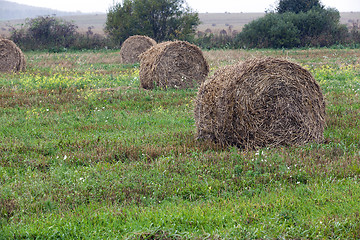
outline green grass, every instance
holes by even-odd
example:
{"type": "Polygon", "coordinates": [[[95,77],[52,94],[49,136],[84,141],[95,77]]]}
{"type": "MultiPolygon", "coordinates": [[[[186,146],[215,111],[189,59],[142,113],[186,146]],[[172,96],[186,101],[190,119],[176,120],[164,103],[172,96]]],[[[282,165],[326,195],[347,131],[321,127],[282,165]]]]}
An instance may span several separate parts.
{"type": "Polygon", "coordinates": [[[327,125],[325,131],[325,143],[294,147],[265,148],[254,151],[246,151],[232,147],[222,148],[213,144],[196,140],[193,113],[193,104],[197,90],[143,90],[139,88],[138,65],[124,66],[118,63],[118,53],[111,51],[56,53],[51,54],[38,52],[27,53],[28,72],[17,74],[1,74],[0,79],[0,239],[231,239],[321,239],[325,238],[352,239],[360,238],[360,127],[360,64],[354,57],[360,55],[360,50],[346,50],[317,49],[313,50],[269,51],[210,51],[205,53],[213,71],[229,61],[228,53],[241,59],[251,55],[289,56],[311,71],[321,86],[326,99],[327,125]]]}

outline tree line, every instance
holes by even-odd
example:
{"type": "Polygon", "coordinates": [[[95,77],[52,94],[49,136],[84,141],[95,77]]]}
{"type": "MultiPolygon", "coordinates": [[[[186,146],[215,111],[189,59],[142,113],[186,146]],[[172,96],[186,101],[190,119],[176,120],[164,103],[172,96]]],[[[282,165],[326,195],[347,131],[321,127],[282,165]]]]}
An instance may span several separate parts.
{"type": "Polygon", "coordinates": [[[267,12],[264,17],[255,20],[245,25],[242,31],[235,36],[221,36],[210,34],[195,36],[196,29],[200,22],[198,13],[193,11],[187,4],[185,0],[125,0],[121,3],[117,3],[108,10],[105,28],[106,36],[95,34],[90,29],[84,34],[78,34],[77,26],[70,22],[65,21],[52,16],[43,16],[32,19],[28,19],[23,27],[19,29],[13,28],[11,38],[16,43],[24,50],[46,49],[56,51],[71,49],[86,49],[117,48],[129,37],[133,35],[146,35],[159,42],[170,40],[186,40],[196,44],[203,48],[287,48],[310,47],[320,47],[337,45],[360,46],[360,30],[355,28],[350,30],[344,25],[340,24],[340,14],[338,10],[326,7],[318,0],[279,0],[275,9],[267,12]]]}

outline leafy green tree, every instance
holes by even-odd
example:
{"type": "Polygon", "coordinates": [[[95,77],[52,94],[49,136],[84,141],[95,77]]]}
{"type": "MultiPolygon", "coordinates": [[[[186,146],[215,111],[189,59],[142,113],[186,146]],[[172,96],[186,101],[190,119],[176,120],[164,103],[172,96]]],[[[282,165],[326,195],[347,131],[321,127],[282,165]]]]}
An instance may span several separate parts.
{"type": "Polygon", "coordinates": [[[277,13],[294,12],[294,13],[307,12],[312,9],[315,8],[319,9],[323,9],[325,7],[321,4],[320,0],[280,0],[278,5],[276,9],[277,13]]]}
{"type": "Polygon", "coordinates": [[[173,39],[185,39],[190,37],[194,33],[196,28],[200,23],[198,15],[189,8],[184,0],[124,0],[122,4],[118,3],[111,7],[107,15],[105,30],[110,37],[116,42],[122,42],[132,35],[146,35],[153,38],[157,41],[161,41],[173,39]]]}

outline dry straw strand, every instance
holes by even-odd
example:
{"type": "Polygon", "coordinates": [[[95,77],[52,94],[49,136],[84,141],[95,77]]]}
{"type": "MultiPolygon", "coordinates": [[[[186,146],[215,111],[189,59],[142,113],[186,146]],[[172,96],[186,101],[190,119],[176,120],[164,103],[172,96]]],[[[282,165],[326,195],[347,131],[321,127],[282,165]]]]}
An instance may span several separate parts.
{"type": "Polygon", "coordinates": [[[0,72],[15,72],[24,71],[26,66],[25,57],[22,51],[17,46],[13,41],[6,39],[0,39],[0,72]]]}
{"type": "Polygon", "coordinates": [[[323,134],[325,122],[325,104],[321,90],[309,71],[296,64],[283,59],[267,58],[249,59],[242,63],[220,69],[200,86],[195,105],[195,119],[197,130],[197,137],[201,139],[209,139],[224,145],[234,145],[249,149],[254,149],[262,147],[285,145],[301,145],[311,142],[321,143],[323,139],[323,134]]]}
{"type": "Polygon", "coordinates": [[[138,35],[134,35],[125,40],[121,47],[120,51],[121,61],[124,64],[131,64],[138,63],[139,61],[139,55],[141,54],[153,46],[156,45],[156,41],[149,37],[145,36],[138,35]]]}
{"type": "Polygon", "coordinates": [[[209,70],[208,64],[200,48],[185,41],[168,41],[156,45],[140,55],[140,71],[139,75],[140,77],[141,87],[147,89],[153,89],[155,86],[163,89],[172,88],[181,89],[192,88],[204,81],[208,74],[209,70]]]}

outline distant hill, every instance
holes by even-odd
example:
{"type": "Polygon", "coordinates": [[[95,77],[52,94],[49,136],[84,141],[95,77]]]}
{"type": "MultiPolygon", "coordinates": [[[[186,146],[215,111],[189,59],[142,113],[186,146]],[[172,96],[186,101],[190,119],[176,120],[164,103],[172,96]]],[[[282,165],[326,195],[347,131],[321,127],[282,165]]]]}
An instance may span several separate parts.
{"type": "MultiPolygon", "coordinates": [[[[82,14],[78,12],[63,12],[51,9],[34,7],[10,2],[4,0],[0,0],[0,36],[7,37],[10,35],[11,26],[18,28],[24,23],[26,18],[32,18],[45,15],[55,15],[67,21],[70,21],[79,27],[77,31],[85,33],[90,28],[94,33],[103,34],[107,15],[103,13],[82,14]]],[[[199,13],[199,16],[201,23],[198,27],[197,30],[201,32],[210,31],[215,34],[217,34],[221,31],[225,31],[229,34],[233,34],[241,31],[244,25],[255,19],[262,17],[266,13],[199,13]]],[[[346,24],[350,29],[355,24],[360,25],[360,12],[342,12],[340,20],[342,24],[346,24]]]]}
{"type": "Polygon", "coordinates": [[[74,15],[78,15],[82,13],[78,12],[65,12],[47,8],[35,7],[27,5],[11,2],[4,0],[0,0],[0,21],[5,21],[18,19],[33,18],[38,16],[49,15],[63,16],[74,15]]]}

